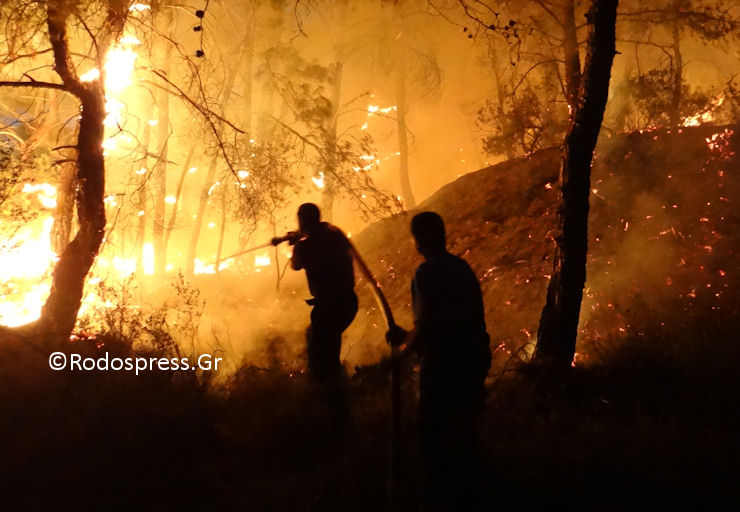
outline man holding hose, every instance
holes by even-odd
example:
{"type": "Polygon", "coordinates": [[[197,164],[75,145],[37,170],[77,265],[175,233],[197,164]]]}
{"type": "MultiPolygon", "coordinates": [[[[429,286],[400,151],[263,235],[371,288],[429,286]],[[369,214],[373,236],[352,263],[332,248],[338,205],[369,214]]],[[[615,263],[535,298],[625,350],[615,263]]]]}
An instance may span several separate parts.
{"type": "MultiPolygon", "coordinates": [[[[358,303],[354,288],[355,284],[351,243],[339,228],[321,220],[319,207],[312,203],[303,203],[298,210],[299,233],[289,235],[288,241],[294,246],[291,263],[293,270],[305,269],[309,288],[313,298],[305,301],[314,308],[311,313],[311,324],[307,331],[307,347],[309,376],[320,382],[328,382],[340,380],[342,373],[340,354],[342,333],[350,324],[358,311],[358,303]]],[[[287,238],[273,238],[272,245],[277,245],[287,238]]]]}
{"type": "Polygon", "coordinates": [[[386,336],[391,344],[405,343],[408,351],[415,351],[420,357],[419,398],[419,423],[424,470],[422,503],[425,511],[477,510],[478,477],[476,435],[476,419],[482,407],[484,396],[484,381],[491,364],[491,357],[480,284],[474,272],[464,260],[447,251],[445,227],[442,218],[434,212],[421,212],[412,219],[411,230],[418,250],[425,260],[416,270],[411,286],[415,329],[409,333],[399,327],[392,328],[386,336]]]}

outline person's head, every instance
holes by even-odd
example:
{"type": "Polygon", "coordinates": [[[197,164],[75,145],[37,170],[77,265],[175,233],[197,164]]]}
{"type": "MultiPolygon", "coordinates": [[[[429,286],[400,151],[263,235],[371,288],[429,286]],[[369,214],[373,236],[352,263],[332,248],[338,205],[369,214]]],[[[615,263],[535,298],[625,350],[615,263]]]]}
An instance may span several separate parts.
{"type": "Polygon", "coordinates": [[[437,213],[428,211],[417,214],[413,218],[411,224],[411,230],[416,242],[417,249],[425,258],[445,251],[446,249],[446,238],[444,221],[437,213]]]}
{"type": "Polygon", "coordinates": [[[309,233],[315,230],[320,225],[320,211],[317,205],[312,203],[303,203],[298,209],[297,215],[298,217],[298,222],[300,230],[305,233],[309,233]]]}

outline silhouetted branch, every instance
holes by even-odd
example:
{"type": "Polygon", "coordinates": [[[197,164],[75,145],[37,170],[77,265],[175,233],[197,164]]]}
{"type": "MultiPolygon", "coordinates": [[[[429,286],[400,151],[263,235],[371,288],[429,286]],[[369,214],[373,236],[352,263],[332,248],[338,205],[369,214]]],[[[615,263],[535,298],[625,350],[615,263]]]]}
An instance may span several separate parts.
{"type": "Polygon", "coordinates": [[[42,88],[60,90],[71,93],[64,84],[59,84],[47,82],[35,81],[0,81],[0,87],[19,87],[42,88]]]}

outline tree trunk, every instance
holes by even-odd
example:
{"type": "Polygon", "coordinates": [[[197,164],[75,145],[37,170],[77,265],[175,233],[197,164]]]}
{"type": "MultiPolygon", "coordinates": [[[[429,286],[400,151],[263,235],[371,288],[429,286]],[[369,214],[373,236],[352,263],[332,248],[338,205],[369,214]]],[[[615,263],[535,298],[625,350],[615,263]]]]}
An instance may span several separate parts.
{"type": "MultiPolygon", "coordinates": [[[[211,188],[214,182],[215,175],[218,162],[218,157],[216,154],[212,159],[208,169],[206,177],[202,187],[195,219],[188,248],[186,267],[186,275],[192,276],[195,268],[195,260],[197,253],[198,244],[211,188]]],[[[237,60],[237,65],[231,68],[224,84],[222,105],[227,105],[233,90],[234,84],[239,66],[246,48],[244,44],[237,60]]]]}
{"type": "Polygon", "coordinates": [[[336,156],[337,134],[337,116],[341,99],[341,94],[343,65],[341,61],[337,61],[333,65],[330,73],[332,89],[331,106],[331,110],[327,118],[327,123],[324,129],[324,140],[326,151],[326,156],[324,172],[324,187],[322,191],[321,206],[322,216],[327,222],[332,222],[334,201],[336,193],[336,185],[337,161],[336,156]]]}
{"type": "Polygon", "coordinates": [[[409,159],[408,137],[406,119],[406,76],[405,69],[406,63],[404,58],[402,58],[400,67],[398,65],[397,76],[397,129],[399,152],[399,167],[401,190],[406,209],[411,209],[415,207],[416,203],[411,184],[408,165],[409,159]]]}
{"type": "MultiPolygon", "coordinates": [[[[70,148],[63,150],[60,154],[64,160],[60,165],[60,176],[57,191],[57,202],[51,234],[53,251],[58,255],[64,251],[72,236],[74,208],[77,184],[76,151],[70,148]]],[[[54,118],[57,123],[63,124],[64,120],[60,114],[60,101],[54,101],[51,106],[54,110],[54,118]]]]}
{"type": "Polygon", "coordinates": [[[61,254],[64,250],[70,241],[72,233],[72,224],[77,184],[77,170],[75,162],[62,162],[61,168],[59,184],[57,188],[57,204],[54,215],[54,221],[51,232],[53,249],[56,254],[61,254]]]}
{"type": "MultiPolygon", "coordinates": [[[[135,242],[135,253],[137,261],[136,270],[138,279],[141,279],[144,275],[144,256],[143,252],[146,239],[147,225],[147,187],[149,176],[148,156],[150,153],[151,137],[152,127],[148,122],[145,127],[141,142],[143,150],[142,168],[147,171],[142,174],[137,174],[137,187],[134,200],[137,210],[137,224],[135,242]]],[[[149,104],[148,112],[145,118],[147,121],[152,118],[153,112],[153,106],[149,104]]]]}
{"type": "Polygon", "coordinates": [[[673,88],[669,115],[672,126],[679,126],[681,122],[682,78],[683,72],[683,62],[680,44],[681,39],[680,12],[680,7],[684,0],[674,0],[672,7],[673,13],[672,41],[673,59],[672,63],[673,79],[673,88]]]}
{"type": "Polygon", "coordinates": [[[220,273],[221,260],[223,253],[223,245],[225,237],[225,233],[227,217],[227,191],[226,186],[222,186],[220,191],[221,207],[221,214],[219,232],[215,265],[216,274],[220,273]]]}
{"type": "Polygon", "coordinates": [[[193,227],[188,248],[186,267],[186,275],[191,276],[194,274],[195,264],[195,260],[197,256],[197,250],[204,217],[209,198],[209,192],[214,182],[215,173],[218,160],[214,155],[209,166],[205,180],[202,187],[193,227]]]}
{"type": "Polygon", "coordinates": [[[252,73],[254,54],[254,43],[256,38],[255,29],[256,21],[254,7],[247,14],[248,20],[247,31],[244,50],[243,81],[243,97],[242,101],[244,121],[244,128],[250,139],[254,140],[254,135],[252,132],[252,98],[253,94],[252,73]]]}
{"type": "Polygon", "coordinates": [[[552,276],[547,289],[547,299],[541,315],[535,359],[539,362],[561,367],[570,365],[574,357],[581,303],[586,276],[590,175],[593,153],[598,137],[608,96],[608,90],[612,64],[615,52],[615,32],[617,0],[595,0],[588,16],[591,25],[585,65],[576,111],[571,120],[562,149],[560,181],[561,185],[561,203],[558,210],[560,229],[554,256],[552,276]]]}
{"type": "Polygon", "coordinates": [[[324,186],[321,199],[322,217],[330,223],[333,219],[333,212],[334,202],[337,190],[337,180],[338,164],[336,156],[338,116],[342,92],[343,66],[345,50],[344,30],[348,7],[348,1],[340,1],[332,4],[331,15],[331,22],[335,37],[333,46],[334,52],[334,64],[330,66],[329,75],[331,86],[331,110],[329,114],[323,131],[326,156],[324,163],[324,186]]]}
{"type": "Polygon", "coordinates": [[[573,0],[566,0],[564,7],[563,30],[563,56],[565,64],[565,80],[566,98],[568,105],[569,115],[571,119],[575,113],[575,108],[578,100],[581,78],[580,60],[577,37],[577,32],[575,20],[574,4],[573,0]]]}
{"type": "Polygon", "coordinates": [[[195,149],[195,145],[192,144],[189,150],[182,168],[175,194],[175,200],[172,206],[172,210],[164,235],[164,247],[166,252],[171,234],[175,226],[179,207],[182,194],[182,190],[186,176],[189,172],[190,166],[195,149]]]}
{"type": "MultiPolygon", "coordinates": [[[[157,159],[152,170],[154,182],[153,209],[153,226],[152,231],[154,251],[155,275],[164,275],[167,261],[165,226],[167,181],[168,167],[168,146],[170,133],[169,112],[169,104],[170,96],[168,91],[162,90],[158,93],[157,104],[158,113],[157,122],[157,142],[158,146],[157,159]]],[[[169,45],[166,53],[165,62],[169,62],[171,51],[171,45],[169,45]]],[[[169,74],[169,65],[165,63],[164,75],[169,74]]]]}
{"type": "Polygon", "coordinates": [[[66,335],[73,329],[81,302],[85,279],[102,242],[105,227],[104,192],[104,160],[102,152],[102,145],[104,138],[105,101],[101,91],[92,91],[83,98],[78,139],[78,166],[77,179],[80,185],[77,194],[78,232],[62,253],[54,269],[50,294],[43,308],[38,324],[39,330],[44,333],[66,335]]]}
{"type": "Polygon", "coordinates": [[[154,190],[153,199],[153,215],[152,236],[155,258],[155,274],[160,275],[164,273],[166,265],[165,232],[166,189],[168,165],[168,149],[169,127],[168,117],[169,105],[169,96],[165,91],[158,99],[158,120],[157,129],[158,150],[157,159],[152,170],[153,186],[154,190]]]}
{"type": "MultiPolygon", "coordinates": [[[[47,5],[47,23],[49,38],[54,56],[54,69],[63,81],[65,88],[80,100],[81,107],[77,145],[77,180],[79,184],[76,203],[79,228],[75,236],[62,253],[53,270],[50,294],[42,309],[40,318],[33,326],[37,333],[65,339],[74,326],[82,298],[86,276],[101,246],[105,228],[104,187],[105,170],[102,145],[104,138],[105,100],[102,81],[94,81],[87,85],[80,82],[75,74],[68,45],[66,26],[68,11],[63,3],[50,1],[47,5]]],[[[112,9],[108,14],[111,22],[119,14],[112,9]]],[[[101,41],[100,51],[104,52],[108,45],[101,41]]],[[[115,24],[108,27],[113,32],[117,28],[115,24]]],[[[126,18],[122,14],[120,24],[126,18]]]]}
{"type": "MultiPolygon", "coordinates": [[[[501,70],[498,64],[498,55],[494,47],[494,50],[490,52],[491,63],[495,85],[497,93],[497,114],[498,116],[502,134],[506,136],[509,132],[509,122],[505,112],[505,99],[506,93],[501,70]]],[[[507,144],[505,152],[507,159],[513,159],[515,156],[512,144],[507,144]]]]}
{"type": "MultiPolygon", "coordinates": [[[[244,129],[247,134],[248,138],[253,144],[257,143],[255,134],[252,109],[253,93],[253,84],[252,77],[253,71],[255,32],[255,11],[252,4],[251,9],[246,15],[248,20],[246,37],[245,42],[244,56],[242,94],[242,110],[244,121],[244,129]]],[[[241,251],[245,249],[249,240],[249,236],[244,236],[244,230],[240,230],[240,234],[238,238],[238,250],[241,251]]]]}

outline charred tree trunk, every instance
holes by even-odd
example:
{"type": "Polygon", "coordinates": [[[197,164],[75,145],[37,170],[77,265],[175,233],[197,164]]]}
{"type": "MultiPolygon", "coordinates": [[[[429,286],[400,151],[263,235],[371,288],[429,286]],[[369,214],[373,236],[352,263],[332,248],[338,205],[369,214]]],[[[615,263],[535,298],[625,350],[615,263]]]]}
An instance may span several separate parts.
{"type": "Polygon", "coordinates": [[[596,0],[587,15],[591,24],[584,72],[575,113],[572,117],[562,150],[560,179],[561,185],[561,202],[558,212],[560,224],[553,264],[553,273],[548,286],[546,303],[541,314],[535,360],[558,367],[566,367],[571,364],[574,356],[581,303],[586,276],[590,175],[593,153],[600,129],[607,100],[612,63],[615,53],[615,32],[617,0],[596,0]]]}
{"type": "Polygon", "coordinates": [[[105,227],[104,192],[104,160],[102,152],[102,145],[104,137],[105,101],[102,91],[90,91],[81,98],[82,108],[78,139],[78,160],[77,179],[80,187],[77,192],[78,232],[62,253],[54,269],[50,294],[43,308],[37,327],[42,333],[65,335],[69,333],[74,326],[82,297],[85,279],[102,242],[105,227]]]}
{"type": "Polygon", "coordinates": [[[578,46],[577,33],[575,18],[574,4],[573,0],[566,0],[564,7],[563,30],[563,55],[565,66],[565,86],[569,115],[571,119],[575,113],[579,92],[581,79],[580,58],[578,46]]]}
{"type": "MultiPolygon", "coordinates": [[[[60,171],[59,184],[57,188],[57,203],[54,215],[54,221],[51,233],[53,250],[58,255],[62,253],[71,239],[72,235],[74,211],[77,184],[76,151],[70,149],[63,150],[60,154],[64,160],[60,163],[60,171]]],[[[64,123],[60,111],[60,102],[54,101],[53,105],[55,121],[60,124],[64,123]]]]}
{"type": "Polygon", "coordinates": [[[398,68],[397,75],[397,124],[399,155],[399,167],[401,190],[406,209],[411,209],[417,206],[410,181],[409,166],[408,130],[406,122],[406,82],[405,59],[402,59],[401,64],[398,68]]]}
{"type": "Polygon", "coordinates": [[[72,233],[72,225],[77,184],[77,169],[74,162],[63,162],[61,166],[59,185],[57,189],[57,204],[54,215],[54,222],[51,233],[53,250],[57,254],[61,254],[64,250],[70,241],[72,233]]]}
{"type": "MultiPolygon", "coordinates": [[[[86,84],[81,82],[74,71],[68,44],[66,24],[69,13],[64,2],[50,1],[47,6],[47,20],[48,34],[54,57],[54,70],[60,76],[66,90],[77,97],[81,104],[81,111],[77,141],[77,176],[78,186],[76,203],[79,228],[75,236],[62,253],[53,270],[50,294],[34,327],[39,334],[65,338],[74,327],[81,302],[86,276],[101,246],[105,229],[104,186],[105,171],[102,145],[104,138],[105,100],[102,79],[86,84]]],[[[108,11],[108,28],[112,34],[121,31],[127,7],[125,3],[117,3],[108,11]]],[[[109,42],[101,39],[98,43],[99,52],[98,56],[101,61],[109,42]]]]}

